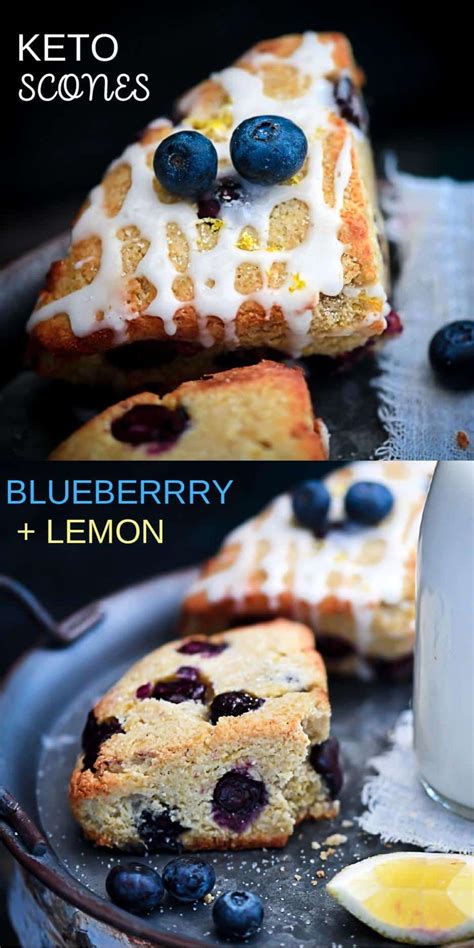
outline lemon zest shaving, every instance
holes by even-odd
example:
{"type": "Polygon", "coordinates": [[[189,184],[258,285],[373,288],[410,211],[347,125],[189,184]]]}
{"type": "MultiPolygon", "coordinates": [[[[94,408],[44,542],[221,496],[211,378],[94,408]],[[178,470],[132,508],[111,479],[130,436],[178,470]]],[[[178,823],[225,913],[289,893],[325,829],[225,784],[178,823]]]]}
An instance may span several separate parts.
{"type": "Polygon", "coordinates": [[[247,232],[243,232],[237,241],[236,245],[239,249],[247,251],[251,251],[255,250],[258,246],[258,241],[252,235],[247,232]]]}
{"type": "Polygon", "coordinates": [[[205,217],[200,220],[197,224],[204,224],[208,226],[211,232],[218,232],[224,226],[224,222],[222,219],[209,217],[205,217]]]}
{"type": "Polygon", "coordinates": [[[297,291],[302,290],[306,287],[306,281],[302,279],[299,273],[293,273],[292,276],[292,283],[289,287],[289,291],[292,293],[297,291]]]}

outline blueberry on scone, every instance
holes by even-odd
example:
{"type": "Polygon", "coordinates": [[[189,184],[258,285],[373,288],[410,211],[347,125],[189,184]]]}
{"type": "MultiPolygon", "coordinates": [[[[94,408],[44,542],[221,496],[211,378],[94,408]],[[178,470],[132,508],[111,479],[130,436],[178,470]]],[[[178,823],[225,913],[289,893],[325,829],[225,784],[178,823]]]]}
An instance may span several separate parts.
{"type": "Polygon", "coordinates": [[[372,526],[378,524],[391,512],[394,502],[393,492],[384,484],[378,482],[360,481],[350,486],[345,498],[345,511],[350,520],[365,526],[372,526]]]}
{"type": "Polygon", "coordinates": [[[302,129],[289,119],[276,115],[260,115],[245,120],[238,125],[233,132],[230,144],[231,159],[236,169],[242,177],[254,183],[268,185],[280,183],[289,179],[303,167],[308,148],[307,139],[302,129]]]}
{"type": "Polygon", "coordinates": [[[162,141],[156,150],[153,161],[154,172],[162,186],[171,193],[184,197],[195,197],[207,191],[211,186],[217,174],[218,160],[217,152],[212,142],[205,136],[196,131],[186,131],[175,132],[162,141]]]}
{"type": "Polygon", "coordinates": [[[293,491],[292,498],[293,512],[298,523],[316,532],[323,528],[326,521],[330,506],[331,496],[324,482],[317,480],[308,480],[298,485],[293,491]]]}

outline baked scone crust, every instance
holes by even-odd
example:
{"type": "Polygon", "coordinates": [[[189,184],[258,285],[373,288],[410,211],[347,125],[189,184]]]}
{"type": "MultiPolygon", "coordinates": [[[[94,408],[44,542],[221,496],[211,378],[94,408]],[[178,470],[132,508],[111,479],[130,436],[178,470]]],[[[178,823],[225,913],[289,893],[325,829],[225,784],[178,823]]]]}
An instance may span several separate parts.
{"type": "Polygon", "coordinates": [[[214,631],[249,618],[255,621],[277,615],[287,616],[307,623],[316,632],[316,640],[330,671],[370,675],[378,661],[396,662],[411,654],[414,639],[416,547],[420,521],[434,462],[393,462],[370,461],[355,463],[332,472],[325,481],[331,495],[330,522],[339,523],[344,519],[344,497],[351,483],[362,480],[383,482],[393,493],[395,500],[391,514],[375,527],[332,528],[321,540],[294,521],[290,494],[278,496],[261,514],[230,533],[216,556],[207,563],[186,597],[183,609],[183,629],[186,634],[214,631]],[[348,644],[347,654],[334,648],[336,642],[348,644]]]}
{"type": "Polygon", "coordinates": [[[382,255],[383,237],[377,203],[370,147],[365,133],[341,116],[334,95],[334,82],[348,76],[357,91],[363,80],[346,39],[338,34],[308,32],[259,43],[232,67],[203,82],[180,100],[180,125],[159,118],[108,170],[101,185],[92,191],[75,224],[69,257],[53,264],[29,325],[31,358],[40,371],[78,381],[123,381],[105,354],[123,344],[152,341],[169,344],[169,359],[146,367],[134,382],[175,382],[210,370],[217,355],[228,349],[266,347],[295,355],[320,353],[333,356],[359,346],[386,328],[385,270],[382,255]],[[233,129],[243,118],[264,112],[289,116],[304,128],[310,145],[307,163],[291,182],[266,188],[241,183],[244,197],[221,207],[219,218],[197,218],[197,205],[165,193],[153,175],[153,154],[159,142],[178,128],[195,128],[213,140],[219,153],[219,177],[238,179],[229,159],[229,142],[233,129]]]}
{"type": "Polygon", "coordinates": [[[304,819],[335,815],[339,806],[307,759],[312,745],[325,741],[329,735],[330,713],[324,665],[314,646],[312,633],[302,625],[282,620],[212,636],[212,644],[226,646],[220,654],[209,657],[179,653],[183,639],[168,643],[141,660],[95,705],[94,714],[98,723],[115,719],[123,729],[102,743],[93,766],[84,769],[85,757],[80,755],[70,781],[70,801],[74,815],[88,838],[99,845],[127,849],[143,848],[144,843],[138,829],[142,812],[172,813],[172,818],[185,828],[178,840],[185,849],[238,849],[268,846],[283,846],[297,823],[304,819]],[[145,683],[171,678],[183,664],[197,668],[213,694],[240,689],[265,699],[262,707],[237,717],[222,717],[212,726],[207,706],[195,700],[177,704],[152,698],[137,699],[136,690],[145,683]],[[212,808],[212,792],[218,780],[229,771],[245,772],[264,784],[267,802],[246,827],[237,830],[216,824],[212,808]]]}
{"type": "Polygon", "coordinates": [[[299,369],[265,361],[258,365],[229,370],[198,381],[184,383],[177,389],[161,398],[154,394],[146,392],[129,398],[109,408],[74,433],[52,453],[51,460],[144,460],[152,461],[187,460],[325,460],[328,456],[328,434],[323,421],[314,418],[310,397],[303,374],[299,369]],[[185,411],[189,424],[174,444],[167,448],[158,450],[155,444],[132,445],[115,439],[111,427],[113,422],[135,406],[144,404],[163,406],[173,411],[185,411]]]}

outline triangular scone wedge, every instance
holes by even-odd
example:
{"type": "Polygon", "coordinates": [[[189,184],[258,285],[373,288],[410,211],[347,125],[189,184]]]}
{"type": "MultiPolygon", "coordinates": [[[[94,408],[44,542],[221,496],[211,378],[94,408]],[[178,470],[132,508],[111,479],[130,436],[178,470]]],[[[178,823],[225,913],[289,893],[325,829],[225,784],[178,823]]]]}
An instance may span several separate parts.
{"type": "Polygon", "coordinates": [[[136,663],[90,712],[82,738],[82,750],[71,778],[70,797],[73,813],[88,838],[102,846],[157,852],[161,849],[241,849],[284,846],[297,824],[305,819],[336,816],[339,805],[336,798],[342,783],[336,739],[329,737],[330,709],[323,661],[314,648],[312,632],[304,626],[284,619],[221,635],[169,642],[136,663]]]}
{"type": "Polygon", "coordinates": [[[57,448],[50,457],[55,460],[323,460],[328,458],[329,437],[324,422],[314,418],[309,392],[301,370],[265,360],[258,365],[234,369],[193,382],[187,382],[162,398],[152,393],[143,393],[129,398],[109,408],[79,429],[57,448]]]}
{"type": "Polygon", "coordinates": [[[354,64],[350,47],[342,35],[309,32],[259,43],[233,66],[223,70],[182,98],[179,125],[160,118],[109,168],[101,185],[92,191],[73,229],[69,257],[53,265],[29,325],[32,361],[41,372],[78,381],[138,388],[155,381],[172,388],[178,382],[215,369],[218,356],[227,350],[264,348],[294,355],[326,354],[333,357],[359,346],[385,331],[387,312],[383,248],[371,157],[360,98],[361,74],[354,64]],[[230,162],[229,141],[234,128],[245,118],[266,113],[288,117],[304,130],[310,147],[302,170],[284,184],[265,186],[243,182],[230,162]],[[219,207],[210,218],[196,201],[179,199],[163,190],[153,172],[153,155],[160,141],[178,129],[196,129],[213,140],[219,155],[218,177],[213,193],[219,207]]]}
{"type": "Polygon", "coordinates": [[[317,645],[327,664],[328,671],[397,680],[410,675],[415,628],[415,570],[417,542],[422,513],[435,462],[368,461],[355,463],[332,472],[325,480],[331,499],[327,531],[321,538],[295,520],[290,493],[279,496],[258,516],[241,525],[227,537],[217,555],[204,566],[200,576],[191,588],[184,603],[183,628],[186,633],[211,632],[235,624],[282,615],[307,622],[315,632],[317,645]],[[349,521],[345,515],[344,498],[351,485],[361,481],[380,482],[394,495],[391,513],[375,526],[361,526],[349,521]]]}

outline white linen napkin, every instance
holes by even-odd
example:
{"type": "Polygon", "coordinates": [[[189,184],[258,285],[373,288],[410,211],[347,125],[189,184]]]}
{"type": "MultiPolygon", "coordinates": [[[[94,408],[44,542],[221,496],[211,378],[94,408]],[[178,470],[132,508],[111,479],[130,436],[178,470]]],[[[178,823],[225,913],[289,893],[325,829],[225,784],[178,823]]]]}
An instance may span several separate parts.
{"type": "Polygon", "coordinates": [[[405,325],[404,333],[387,343],[379,357],[380,376],[373,382],[379,394],[379,415],[388,435],[386,442],[377,450],[376,456],[385,459],[474,459],[474,392],[454,392],[441,387],[432,372],[428,359],[429,342],[434,334],[443,324],[462,319],[474,319],[474,183],[458,183],[446,178],[429,179],[398,172],[393,158],[388,158],[387,183],[382,188],[382,206],[387,216],[388,238],[397,245],[402,271],[394,289],[393,303],[405,325]]]}
{"type": "Polygon", "coordinates": [[[385,753],[370,760],[368,765],[377,772],[367,778],[362,791],[362,802],[367,808],[357,821],[366,832],[380,836],[384,842],[406,843],[436,852],[474,853],[474,823],[455,815],[429,798],[418,780],[416,760],[413,748],[413,719],[411,711],[404,711],[398,719],[391,737],[391,748],[385,753]]]}

